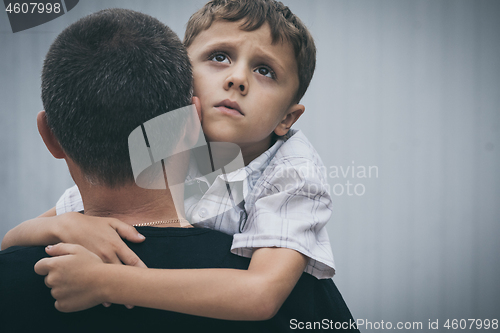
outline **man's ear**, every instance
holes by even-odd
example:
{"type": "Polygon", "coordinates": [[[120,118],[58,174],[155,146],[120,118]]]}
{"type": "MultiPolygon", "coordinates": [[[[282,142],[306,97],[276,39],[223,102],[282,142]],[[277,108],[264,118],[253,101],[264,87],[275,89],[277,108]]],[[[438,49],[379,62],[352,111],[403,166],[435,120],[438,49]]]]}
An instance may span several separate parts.
{"type": "Polygon", "coordinates": [[[275,129],[274,132],[276,135],[281,136],[287,134],[292,125],[295,123],[304,112],[305,110],[305,106],[300,104],[293,104],[287,111],[285,115],[282,120],[275,129]]]}
{"type": "Polygon", "coordinates": [[[37,116],[37,124],[38,130],[46,146],[50,152],[55,158],[60,159],[65,158],[66,155],[48,125],[45,111],[40,111],[37,116]]]}

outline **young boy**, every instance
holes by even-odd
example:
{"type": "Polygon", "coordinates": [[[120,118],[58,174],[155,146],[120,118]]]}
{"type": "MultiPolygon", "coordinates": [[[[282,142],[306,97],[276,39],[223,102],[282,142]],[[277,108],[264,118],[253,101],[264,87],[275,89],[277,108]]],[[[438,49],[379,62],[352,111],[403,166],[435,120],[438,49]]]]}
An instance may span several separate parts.
{"type": "MultiPolygon", "coordinates": [[[[186,281],[203,281],[204,285],[223,295],[216,307],[201,295],[192,299],[190,303],[183,298],[176,299],[173,293],[140,295],[132,293],[106,299],[91,297],[94,303],[80,304],[82,297],[63,296],[73,300],[63,310],[73,311],[105,302],[139,305],[225,319],[265,319],[276,313],[303,270],[319,278],[330,278],[334,272],[333,259],[325,225],[331,215],[331,200],[326,190],[321,161],[303,133],[290,130],[291,125],[304,113],[304,106],[297,104],[305,92],[312,76],[315,64],[315,48],[312,38],[306,28],[290,10],[279,2],[264,0],[260,1],[211,1],[191,17],[186,31],[185,42],[193,68],[194,82],[194,94],[200,99],[203,129],[208,141],[234,142],[240,147],[246,167],[233,173],[217,177],[206,192],[187,203],[186,214],[193,225],[204,226],[234,234],[232,252],[252,258],[247,276],[225,272],[200,272],[199,279],[193,279],[193,273],[174,272],[168,282],[171,286],[186,281]],[[246,310],[253,305],[238,302],[238,294],[246,287],[261,291],[261,296],[271,292],[269,310],[256,314],[246,310]],[[227,182],[242,182],[242,205],[234,205],[240,210],[226,209],[241,201],[227,203],[227,182]],[[274,266],[278,261],[286,268],[274,272],[274,266]]],[[[103,223],[96,223],[83,216],[76,218],[74,214],[69,216],[62,215],[54,218],[29,221],[10,232],[3,241],[2,246],[68,242],[78,243],[97,253],[106,261],[134,264],[138,259],[118,241],[114,229],[123,237],[136,242],[141,241],[138,235],[117,220],[110,220],[105,228],[103,223]]],[[[57,205],[57,214],[83,209],[75,188],[68,190],[57,205]]],[[[52,255],[62,254],[57,246],[47,251],[52,255]]],[[[55,214],[53,209],[46,216],[55,214]]]]}

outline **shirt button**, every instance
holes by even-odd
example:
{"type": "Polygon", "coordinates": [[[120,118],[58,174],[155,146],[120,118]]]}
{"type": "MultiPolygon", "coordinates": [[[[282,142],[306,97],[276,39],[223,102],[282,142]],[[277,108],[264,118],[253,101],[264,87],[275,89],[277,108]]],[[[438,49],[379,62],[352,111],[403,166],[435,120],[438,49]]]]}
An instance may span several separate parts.
{"type": "Polygon", "coordinates": [[[202,208],[198,211],[198,215],[202,218],[205,218],[203,217],[207,216],[208,211],[207,210],[206,208],[202,208]]]}

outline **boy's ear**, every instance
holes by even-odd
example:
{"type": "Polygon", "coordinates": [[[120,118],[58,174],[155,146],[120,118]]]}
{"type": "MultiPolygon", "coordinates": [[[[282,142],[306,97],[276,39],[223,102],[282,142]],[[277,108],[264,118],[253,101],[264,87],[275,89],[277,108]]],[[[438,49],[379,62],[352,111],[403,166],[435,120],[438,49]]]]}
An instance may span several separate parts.
{"type": "Polygon", "coordinates": [[[305,110],[305,106],[300,104],[293,104],[289,109],[282,120],[275,129],[274,132],[276,135],[281,136],[287,134],[292,125],[295,123],[304,112],[305,110]]]}
{"type": "Polygon", "coordinates": [[[201,108],[201,103],[199,98],[195,96],[193,96],[192,99],[192,104],[194,104],[196,108],[200,121],[201,123],[202,119],[201,108]]]}
{"type": "Polygon", "coordinates": [[[184,127],[183,135],[184,139],[184,143],[191,149],[195,145],[198,140],[199,135],[201,130],[201,105],[200,101],[198,97],[192,96],[192,103],[195,107],[197,115],[193,115],[189,117],[187,122],[184,127]]]}
{"type": "Polygon", "coordinates": [[[60,159],[67,157],[62,148],[51,130],[48,125],[45,111],[40,111],[37,116],[37,124],[38,130],[46,146],[50,152],[55,158],[60,159]]]}

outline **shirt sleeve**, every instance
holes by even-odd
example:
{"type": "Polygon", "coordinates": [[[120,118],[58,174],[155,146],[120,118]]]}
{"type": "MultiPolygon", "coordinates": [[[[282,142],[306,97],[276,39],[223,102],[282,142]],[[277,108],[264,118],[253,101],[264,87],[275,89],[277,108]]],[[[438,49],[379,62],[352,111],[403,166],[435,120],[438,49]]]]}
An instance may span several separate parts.
{"type": "Polygon", "coordinates": [[[320,279],[331,278],[335,273],[335,269],[332,251],[326,227],[332,212],[332,202],[328,190],[328,185],[317,167],[308,160],[295,159],[291,160],[283,159],[272,168],[270,174],[264,176],[256,185],[260,190],[256,197],[252,206],[246,207],[248,218],[242,232],[234,235],[231,252],[246,257],[251,257],[254,249],[262,247],[283,247],[295,250],[310,258],[304,271],[320,279]]]}
{"type": "Polygon", "coordinates": [[[56,214],[59,215],[69,212],[79,212],[84,210],[82,199],[77,185],[75,185],[67,189],[59,199],[56,204],[56,214]]]}

